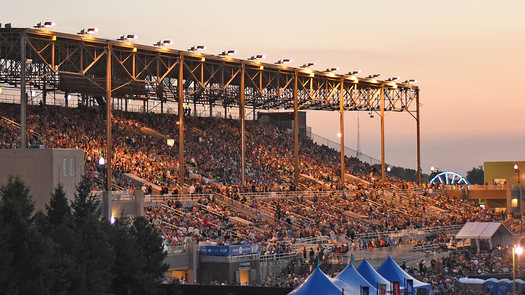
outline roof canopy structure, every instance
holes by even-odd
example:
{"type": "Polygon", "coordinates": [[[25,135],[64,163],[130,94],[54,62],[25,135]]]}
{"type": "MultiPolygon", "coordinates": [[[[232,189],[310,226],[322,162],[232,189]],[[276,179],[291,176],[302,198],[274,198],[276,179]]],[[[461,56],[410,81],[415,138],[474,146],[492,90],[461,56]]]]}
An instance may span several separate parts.
{"type": "MultiPolygon", "coordinates": [[[[185,102],[211,106],[238,107],[241,121],[241,181],[245,184],[244,140],[245,108],[250,106],[254,109],[293,109],[296,117],[293,130],[298,131],[297,110],[332,110],[340,112],[341,168],[341,184],[344,185],[344,111],[366,111],[379,113],[381,118],[381,143],[382,181],[385,179],[384,125],[385,112],[407,112],[416,119],[417,133],[417,158],[418,184],[421,178],[419,123],[419,88],[408,81],[399,84],[394,79],[378,80],[376,75],[365,78],[356,77],[353,72],[346,75],[335,74],[336,69],[321,71],[313,70],[309,65],[299,68],[262,62],[256,57],[245,60],[233,58],[227,54],[212,55],[193,50],[185,51],[168,49],[162,46],[148,46],[131,43],[126,37],[115,40],[95,38],[90,35],[77,35],[50,31],[43,27],[37,29],[0,27],[0,84],[20,88],[21,98],[26,95],[25,88],[27,84],[42,91],[45,105],[45,92],[60,91],[67,93],[78,93],[84,97],[95,97],[101,106],[106,105],[107,118],[111,118],[112,98],[141,100],[174,101],[178,103],[180,144],[179,149],[179,162],[184,163],[183,112],[185,102]]],[[[26,147],[25,99],[21,99],[21,146],[26,147]]],[[[108,175],[111,175],[111,121],[107,120],[107,135],[108,175]]],[[[298,135],[294,134],[294,145],[295,186],[299,178],[298,149],[298,135]]],[[[184,183],[184,166],[179,171],[179,180],[184,183]]],[[[111,176],[106,183],[111,188],[111,176]]]]}

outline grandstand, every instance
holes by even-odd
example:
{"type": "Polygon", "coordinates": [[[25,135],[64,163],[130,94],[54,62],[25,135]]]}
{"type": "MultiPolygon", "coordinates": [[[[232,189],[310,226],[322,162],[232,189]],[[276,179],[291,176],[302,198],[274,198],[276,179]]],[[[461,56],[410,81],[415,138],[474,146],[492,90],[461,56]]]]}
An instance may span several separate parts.
{"type": "Polygon", "coordinates": [[[132,217],[143,212],[161,233],[170,263],[169,277],[174,280],[210,284],[242,284],[289,287],[298,285],[318,262],[326,270],[339,271],[344,264],[366,258],[374,263],[391,254],[398,262],[413,264],[429,256],[431,252],[444,247],[466,221],[502,221],[517,234],[522,231],[521,221],[462,199],[451,197],[438,190],[431,192],[423,186],[385,175],[383,154],[381,171],[376,171],[368,164],[329,147],[318,145],[308,138],[298,136],[297,110],[324,109],[338,111],[379,111],[383,117],[385,111],[415,111],[419,127],[419,89],[410,83],[397,83],[250,61],[168,49],[40,30],[0,28],[0,84],[20,90],[21,104],[0,104],[0,149],[36,147],[83,149],[85,156],[85,170],[97,184],[95,191],[113,190],[112,203],[118,207],[120,202],[140,207],[111,217],[132,217]],[[293,109],[295,121],[293,130],[281,129],[270,123],[244,119],[248,105],[254,112],[280,108],[293,109]],[[33,87],[43,103],[27,106],[26,87],[33,87]],[[46,98],[49,92],[64,94],[64,104],[59,107],[46,98]],[[128,110],[128,103],[142,101],[145,107],[138,111],[128,110]],[[239,110],[239,120],[229,119],[226,111],[232,107],[239,110]],[[68,96],[76,92],[81,98],[75,108],[71,107],[68,96]],[[213,107],[225,107],[224,117],[213,116],[213,107]],[[160,113],[148,112],[147,104],[160,105],[160,113]],[[211,115],[196,112],[197,104],[208,109],[211,115]],[[195,106],[193,115],[184,106],[191,103],[195,106]],[[178,113],[168,112],[170,105],[177,105],[178,113]],[[221,268],[221,275],[213,276],[212,268],[221,268]],[[203,248],[215,253],[228,255],[205,255],[203,248]],[[165,139],[174,139],[173,147],[165,139]]]}

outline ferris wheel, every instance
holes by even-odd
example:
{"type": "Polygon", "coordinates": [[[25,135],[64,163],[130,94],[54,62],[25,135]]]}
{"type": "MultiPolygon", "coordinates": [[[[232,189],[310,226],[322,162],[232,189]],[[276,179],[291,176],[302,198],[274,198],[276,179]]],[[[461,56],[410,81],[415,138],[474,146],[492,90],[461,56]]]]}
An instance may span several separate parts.
{"type": "Polygon", "coordinates": [[[470,186],[470,183],[462,176],[455,172],[442,172],[438,174],[430,181],[430,184],[439,183],[447,185],[465,185],[470,186]]]}

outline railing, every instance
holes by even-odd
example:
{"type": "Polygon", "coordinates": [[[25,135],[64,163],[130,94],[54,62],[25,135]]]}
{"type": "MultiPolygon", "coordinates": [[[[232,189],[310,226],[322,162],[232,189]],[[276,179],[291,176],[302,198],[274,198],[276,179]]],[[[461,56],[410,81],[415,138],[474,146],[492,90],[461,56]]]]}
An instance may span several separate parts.
{"type": "Polygon", "coordinates": [[[394,237],[416,235],[425,235],[437,233],[443,233],[456,232],[461,229],[462,225],[449,225],[447,226],[422,228],[406,229],[394,231],[371,232],[361,233],[356,234],[356,237],[363,239],[372,239],[386,237],[394,237]]]}
{"type": "MultiPolygon", "coordinates": [[[[381,161],[375,158],[369,156],[345,146],[344,151],[345,156],[352,157],[356,158],[363,162],[369,163],[371,165],[376,165],[381,164],[381,161]]],[[[315,143],[320,145],[324,145],[339,152],[341,151],[340,143],[331,140],[326,138],[310,132],[310,139],[315,143]]]]}
{"type": "Polygon", "coordinates": [[[298,255],[301,255],[297,252],[294,252],[290,253],[285,253],[275,254],[261,255],[259,259],[262,262],[272,262],[285,261],[293,258],[298,255]]]}

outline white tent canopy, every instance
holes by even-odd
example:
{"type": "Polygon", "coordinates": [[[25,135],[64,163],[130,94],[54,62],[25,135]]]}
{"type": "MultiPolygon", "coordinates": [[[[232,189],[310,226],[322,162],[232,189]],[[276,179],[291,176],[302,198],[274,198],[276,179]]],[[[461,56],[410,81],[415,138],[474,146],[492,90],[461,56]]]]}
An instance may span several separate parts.
{"type": "Polygon", "coordinates": [[[494,244],[503,246],[507,246],[512,245],[513,241],[513,234],[506,226],[499,222],[467,222],[462,228],[456,235],[455,238],[458,240],[466,240],[468,239],[476,241],[477,248],[480,249],[480,240],[487,240],[489,244],[490,249],[492,249],[494,244]]]}

